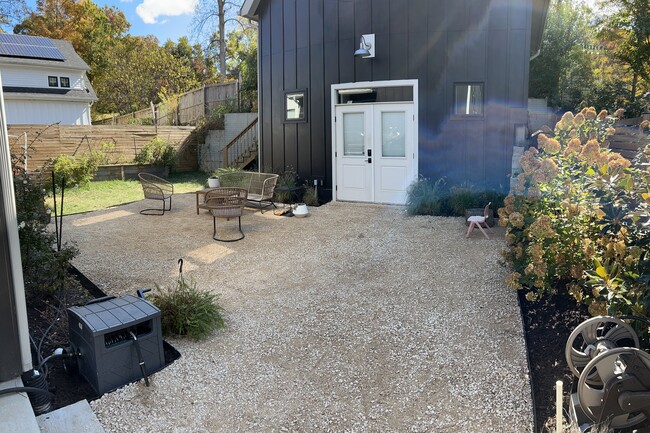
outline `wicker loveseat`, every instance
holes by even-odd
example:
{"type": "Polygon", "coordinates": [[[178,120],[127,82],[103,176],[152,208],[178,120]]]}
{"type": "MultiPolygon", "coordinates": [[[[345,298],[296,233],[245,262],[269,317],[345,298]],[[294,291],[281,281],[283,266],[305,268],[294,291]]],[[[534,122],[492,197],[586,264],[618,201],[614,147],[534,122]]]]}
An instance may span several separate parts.
{"type": "Polygon", "coordinates": [[[271,206],[276,207],[273,201],[273,197],[278,178],[278,174],[257,172],[242,171],[222,174],[219,177],[221,187],[242,188],[248,190],[247,201],[256,203],[256,206],[262,214],[264,209],[271,206]]]}

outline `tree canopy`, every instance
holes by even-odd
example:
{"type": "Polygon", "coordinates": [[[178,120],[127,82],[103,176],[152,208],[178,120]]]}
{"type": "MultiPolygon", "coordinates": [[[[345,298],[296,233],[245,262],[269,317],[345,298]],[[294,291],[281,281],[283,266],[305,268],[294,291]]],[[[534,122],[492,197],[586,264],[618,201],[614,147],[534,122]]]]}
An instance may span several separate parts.
{"type": "Polygon", "coordinates": [[[54,39],[64,39],[71,42],[76,51],[91,68],[89,75],[92,81],[93,75],[106,66],[106,54],[121,38],[125,36],[130,27],[130,23],[119,9],[109,6],[100,7],[89,0],[76,1],[72,0],[37,0],[36,10],[32,11],[23,21],[14,28],[14,33],[42,36],[54,39]]]}
{"type": "Polygon", "coordinates": [[[627,116],[636,116],[649,109],[650,95],[650,4],[647,0],[609,0],[600,2],[600,7],[606,8],[606,13],[596,14],[579,0],[553,0],[550,6],[542,49],[539,56],[531,62],[529,96],[547,99],[550,105],[562,110],[576,110],[586,106],[596,106],[614,111],[619,108],[625,108],[627,116]]]}
{"type": "MultiPolygon", "coordinates": [[[[172,95],[187,91],[202,84],[218,82],[226,78],[226,67],[230,68],[235,78],[240,74],[246,79],[245,91],[256,92],[257,79],[256,62],[256,39],[253,27],[242,27],[237,34],[230,36],[226,29],[229,20],[234,20],[242,0],[220,0],[215,3],[222,19],[217,26],[221,33],[212,32],[214,9],[210,1],[203,2],[196,16],[206,19],[201,26],[209,41],[204,47],[199,43],[191,44],[187,37],[182,37],[176,42],[168,40],[161,46],[154,36],[133,36],[128,33],[131,26],[123,12],[116,7],[106,5],[101,7],[91,0],[37,0],[35,10],[23,13],[23,18],[14,28],[15,33],[69,40],[77,52],[91,68],[89,78],[100,99],[92,108],[99,113],[130,112],[148,107],[150,102],[158,103],[163,95],[172,95]],[[220,73],[216,67],[219,62],[223,62],[220,73]],[[218,40],[218,46],[213,43],[218,40]]],[[[0,25],[20,18],[19,10],[26,7],[24,0],[0,0],[0,25]]]]}
{"type": "Polygon", "coordinates": [[[171,94],[182,93],[200,85],[191,66],[185,59],[176,57],[164,48],[158,45],[158,40],[152,36],[141,37],[137,36],[125,36],[107,51],[107,64],[96,76],[93,84],[99,97],[96,109],[103,113],[135,111],[149,106],[150,102],[158,102],[160,93],[171,94]]]}

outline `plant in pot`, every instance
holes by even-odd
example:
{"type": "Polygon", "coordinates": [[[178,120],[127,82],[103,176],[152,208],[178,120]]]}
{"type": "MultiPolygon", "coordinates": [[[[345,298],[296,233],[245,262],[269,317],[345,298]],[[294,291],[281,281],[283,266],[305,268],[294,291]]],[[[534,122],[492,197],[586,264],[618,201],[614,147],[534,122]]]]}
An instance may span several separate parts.
{"type": "Polygon", "coordinates": [[[211,188],[216,188],[220,187],[220,182],[219,177],[215,174],[214,174],[208,177],[208,186],[211,188]]]}

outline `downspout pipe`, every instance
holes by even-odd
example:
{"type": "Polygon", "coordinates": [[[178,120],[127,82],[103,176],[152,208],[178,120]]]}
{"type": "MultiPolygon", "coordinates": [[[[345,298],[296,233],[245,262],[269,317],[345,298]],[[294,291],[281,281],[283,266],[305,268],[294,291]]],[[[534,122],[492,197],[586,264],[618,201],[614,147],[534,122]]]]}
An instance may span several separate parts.
{"type": "MultiPolygon", "coordinates": [[[[4,98],[2,90],[2,80],[0,76],[0,174],[2,190],[2,208],[7,226],[0,229],[5,230],[9,246],[10,271],[12,275],[13,289],[19,346],[22,371],[26,372],[32,369],[32,365],[30,348],[23,274],[18,231],[18,225],[14,190],[13,173],[11,163],[9,144],[6,121],[4,98]]],[[[8,290],[12,290],[11,282],[8,290]]]]}

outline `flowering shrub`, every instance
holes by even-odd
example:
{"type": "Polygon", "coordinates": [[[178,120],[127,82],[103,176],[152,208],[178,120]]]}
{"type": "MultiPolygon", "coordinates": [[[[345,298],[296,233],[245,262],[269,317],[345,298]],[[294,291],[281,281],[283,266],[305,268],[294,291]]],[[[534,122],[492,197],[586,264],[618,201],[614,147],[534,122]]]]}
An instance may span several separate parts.
{"type": "MultiPolygon", "coordinates": [[[[622,112],[611,116],[604,110],[598,113],[592,108],[585,108],[577,116],[567,112],[552,130],[538,136],[538,149],[530,148],[521,158],[522,173],[518,175],[516,185],[499,210],[500,224],[507,226],[506,237],[508,248],[502,255],[513,271],[506,281],[510,287],[527,290],[526,299],[533,300],[561,289],[567,290],[578,302],[587,304],[591,314],[634,314],[647,315],[650,309],[650,296],[648,289],[648,246],[650,242],[650,172],[639,157],[635,167],[619,154],[608,149],[607,138],[615,132],[613,125],[622,112]]],[[[640,150],[640,155],[650,155],[648,144],[640,150]]]]}

